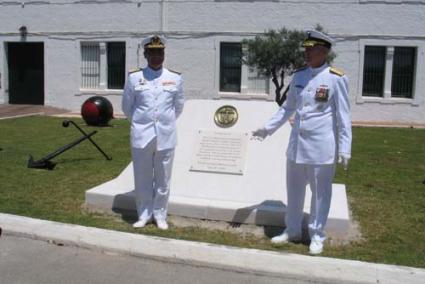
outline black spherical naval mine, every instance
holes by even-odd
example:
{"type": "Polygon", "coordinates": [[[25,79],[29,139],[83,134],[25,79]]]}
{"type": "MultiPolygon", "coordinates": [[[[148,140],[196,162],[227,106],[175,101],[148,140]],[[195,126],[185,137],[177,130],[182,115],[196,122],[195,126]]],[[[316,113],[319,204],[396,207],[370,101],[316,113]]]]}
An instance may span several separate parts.
{"type": "Polygon", "coordinates": [[[113,107],[110,101],[104,97],[98,96],[93,96],[86,100],[82,105],[81,110],[81,114],[84,120],[88,125],[97,126],[103,126],[108,125],[108,123],[113,117],[113,107]]]}

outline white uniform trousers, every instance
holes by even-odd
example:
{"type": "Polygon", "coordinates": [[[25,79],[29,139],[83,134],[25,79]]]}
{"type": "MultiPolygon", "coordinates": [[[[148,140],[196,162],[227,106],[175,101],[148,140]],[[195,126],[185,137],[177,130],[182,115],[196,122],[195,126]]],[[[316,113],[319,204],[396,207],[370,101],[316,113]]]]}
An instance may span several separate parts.
{"type": "Polygon", "coordinates": [[[309,182],[312,193],[309,222],[308,226],[310,238],[318,238],[322,243],[325,239],[324,228],[326,224],[328,216],[332,194],[332,183],[335,172],[335,164],[312,165],[306,164],[298,164],[288,158],[287,163],[287,210],[285,220],[288,232],[292,236],[301,235],[302,230],[303,212],[306,186],[309,182]]]}
{"type": "Polygon", "coordinates": [[[158,151],[156,149],[156,139],[152,139],[145,148],[132,148],[132,155],[134,171],[135,191],[135,199],[137,211],[139,219],[149,219],[153,216],[156,220],[166,220],[167,215],[169,192],[170,194],[170,183],[174,153],[174,149],[169,149],[158,151]]]}

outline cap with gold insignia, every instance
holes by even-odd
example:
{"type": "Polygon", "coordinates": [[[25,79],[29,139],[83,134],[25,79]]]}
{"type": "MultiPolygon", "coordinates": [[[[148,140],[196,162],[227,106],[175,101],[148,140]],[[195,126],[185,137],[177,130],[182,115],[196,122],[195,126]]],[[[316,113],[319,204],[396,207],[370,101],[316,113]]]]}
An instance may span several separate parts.
{"type": "Polygon", "coordinates": [[[318,45],[324,46],[328,48],[331,48],[333,41],[333,39],[327,35],[321,32],[314,30],[307,30],[306,32],[307,36],[302,45],[304,47],[312,47],[318,45]]]}
{"type": "Polygon", "coordinates": [[[165,48],[166,41],[165,37],[157,35],[151,35],[143,39],[142,44],[143,45],[145,49],[160,48],[165,48]]]}

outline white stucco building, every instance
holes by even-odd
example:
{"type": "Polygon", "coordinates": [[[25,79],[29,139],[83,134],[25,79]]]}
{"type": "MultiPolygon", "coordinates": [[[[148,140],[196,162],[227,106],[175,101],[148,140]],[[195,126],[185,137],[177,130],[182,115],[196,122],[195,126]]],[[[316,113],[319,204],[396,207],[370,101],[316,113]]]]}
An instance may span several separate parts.
{"type": "Polygon", "coordinates": [[[269,29],[278,29],[284,26],[290,29],[302,29],[321,24],[336,41],[334,49],[338,56],[332,65],[344,70],[350,80],[350,94],[353,120],[425,124],[425,0],[321,0],[286,0],[108,0],[32,0],[28,1],[0,0],[0,103],[42,104],[78,111],[85,100],[92,95],[104,95],[113,103],[115,111],[119,113],[123,84],[127,71],[145,65],[140,44],[141,38],[154,32],[167,35],[166,66],[183,73],[187,99],[206,99],[235,98],[255,100],[274,100],[274,86],[267,80],[258,78],[244,66],[238,66],[232,58],[237,57],[240,52],[242,39],[252,37],[269,29]]]}

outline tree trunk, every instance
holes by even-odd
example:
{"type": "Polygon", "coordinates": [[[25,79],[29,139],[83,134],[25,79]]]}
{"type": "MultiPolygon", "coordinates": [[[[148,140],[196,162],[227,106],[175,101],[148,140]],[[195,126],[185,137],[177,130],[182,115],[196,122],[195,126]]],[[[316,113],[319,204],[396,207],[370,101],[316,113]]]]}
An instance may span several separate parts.
{"type": "Polygon", "coordinates": [[[285,90],[283,94],[281,94],[281,92],[284,86],[284,71],[282,70],[279,77],[280,77],[280,83],[277,74],[277,67],[273,67],[271,71],[272,75],[272,82],[274,83],[275,87],[275,102],[280,106],[283,104],[286,99],[286,95],[288,91],[288,86],[285,90]]]}
{"type": "Polygon", "coordinates": [[[289,85],[288,85],[282,95],[279,102],[277,102],[280,107],[286,100],[288,91],[289,91],[289,85]]]}

